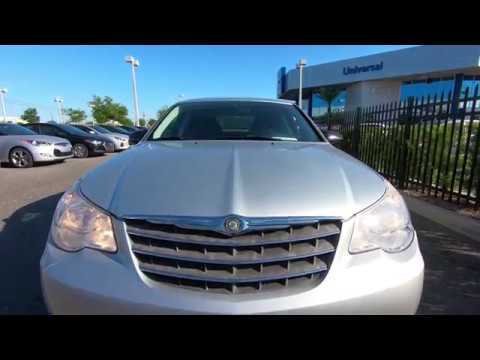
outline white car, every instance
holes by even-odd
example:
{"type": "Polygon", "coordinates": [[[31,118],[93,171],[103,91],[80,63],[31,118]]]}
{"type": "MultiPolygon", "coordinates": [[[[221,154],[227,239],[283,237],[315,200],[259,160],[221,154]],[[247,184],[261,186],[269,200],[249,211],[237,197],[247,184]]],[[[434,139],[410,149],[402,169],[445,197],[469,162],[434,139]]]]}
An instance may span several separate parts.
{"type": "Polygon", "coordinates": [[[35,163],[44,162],[59,162],[72,157],[72,144],[67,140],[62,138],[50,136],[40,135],[22,126],[14,124],[0,124],[0,162],[9,162],[13,167],[22,168],[27,168],[32,167],[35,163]]]}
{"type": "MultiPolygon", "coordinates": [[[[114,142],[115,146],[115,151],[120,151],[128,149],[130,147],[129,140],[129,136],[124,134],[112,132],[109,130],[101,126],[95,125],[93,126],[89,126],[87,127],[96,132],[96,134],[108,137],[110,140],[114,142]]],[[[81,125],[85,127],[87,126],[83,125],[81,125]]]]}

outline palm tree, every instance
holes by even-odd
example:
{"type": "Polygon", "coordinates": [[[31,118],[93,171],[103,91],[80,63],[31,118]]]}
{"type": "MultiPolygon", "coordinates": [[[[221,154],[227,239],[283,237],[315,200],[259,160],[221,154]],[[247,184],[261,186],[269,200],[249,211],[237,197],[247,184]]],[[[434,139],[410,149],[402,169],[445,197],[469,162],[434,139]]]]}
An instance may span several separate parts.
{"type": "Polygon", "coordinates": [[[327,103],[328,125],[328,129],[332,128],[331,127],[331,106],[336,97],[340,94],[341,90],[340,88],[334,87],[325,87],[317,89],[316,93],[318,93],[323,100],[327,103]]]}

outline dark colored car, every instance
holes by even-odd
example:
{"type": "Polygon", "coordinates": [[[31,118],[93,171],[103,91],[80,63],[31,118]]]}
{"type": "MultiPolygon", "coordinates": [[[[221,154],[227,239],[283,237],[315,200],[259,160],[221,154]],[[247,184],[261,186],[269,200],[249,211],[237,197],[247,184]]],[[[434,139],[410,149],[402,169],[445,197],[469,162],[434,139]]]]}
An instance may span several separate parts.
{"type": "Polygon", "coordinates": [[[111,153],[115,152],[115,143],[114,139],[113,139],[108,136],[104,135],[96,130],[92,127],[86,125],[78,124],[72,124],[70,125],[86,133],[98,136],[104,139],[106,143],[106,152],[111,153]]]}
{"type": "Polygon", "coordinates": [[[106,147],[107,145],[105,139],[93,134],[89,134],[69,125],[45,123],[25,124],[24,126],[39,134],[60,137],[69,140],[72,145],[74,157],[81,158],[85,158],[89,156],[103,154],[106,152],[106,147]]]}
{"type": "Polygon", "coordinates": [[[137,144],[144,136],[147,132],[149,130],[145,129],[140,130],[136,131],[130,135],[129,139],[129,143],[131,146],[137,144]]]}

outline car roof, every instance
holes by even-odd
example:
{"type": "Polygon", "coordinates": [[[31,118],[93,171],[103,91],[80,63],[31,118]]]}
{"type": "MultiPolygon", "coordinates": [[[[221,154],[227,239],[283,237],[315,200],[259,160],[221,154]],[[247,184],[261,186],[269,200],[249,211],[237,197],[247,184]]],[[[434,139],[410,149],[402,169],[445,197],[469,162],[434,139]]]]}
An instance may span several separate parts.
{"type": "Polygon", "coordinates": [[[199,98],[183,100],[176,103],[179,104],[194,103],[209,102],[232,102],[230,101],[239,102],[264,102],[284,104],[291,105],[295,104],[295,101],[291,100],[280,99],[258,98],[238,97],[240,98],[230,97],[214,97],[210,98],[199,98]]]}

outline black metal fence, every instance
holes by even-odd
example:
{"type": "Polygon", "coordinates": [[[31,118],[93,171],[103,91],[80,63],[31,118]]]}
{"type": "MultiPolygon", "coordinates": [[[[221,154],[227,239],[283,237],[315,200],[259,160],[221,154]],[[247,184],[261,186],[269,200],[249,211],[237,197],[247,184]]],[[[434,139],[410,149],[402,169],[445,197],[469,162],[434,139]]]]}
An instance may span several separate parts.
{"type": "Polygon", "coordinates": [[[452,93],[418,98],[409,98],[408,100],[358,109],[332,118],[331,128],[342,133],[344,138],[343,149],[378,171],[400,188],[411,189],[458,204],[472,205],[477,209],[480,205],[480,156],[479,152],[480,142],[480,98],[477,85],[472,92],[469,88],[457,99],[452,99],[452,93]]]}

